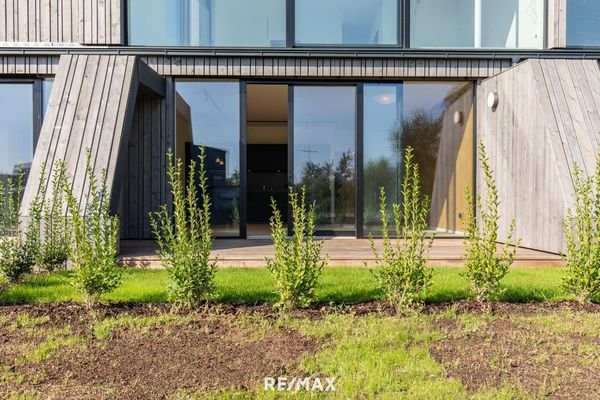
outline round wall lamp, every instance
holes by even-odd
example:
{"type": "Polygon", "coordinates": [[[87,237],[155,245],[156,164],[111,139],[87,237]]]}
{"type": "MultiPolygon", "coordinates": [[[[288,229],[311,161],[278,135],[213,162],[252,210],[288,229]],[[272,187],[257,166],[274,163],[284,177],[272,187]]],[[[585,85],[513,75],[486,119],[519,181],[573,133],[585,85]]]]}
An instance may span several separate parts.
{"type": "Polygon", "coordinates": [[[393,93],[382,93],[375,96],[374,97],[375,101],[380,104],[383,105],[388,105],[396,102],[396,95],[393,93]]]}
{"type": "Polygon", "coordinates": [[[498,106],[499,102],[499,96],[497,92],[490,92],[488,95],[487,101],[488,105],[489,108],[494,109],[498,106]]]}
{"type": "Polygon", "coordinates": [[[458,125],[463,123],[463,113],[460,111],[456,111],[453,116],[454,124],[458,125]]]}

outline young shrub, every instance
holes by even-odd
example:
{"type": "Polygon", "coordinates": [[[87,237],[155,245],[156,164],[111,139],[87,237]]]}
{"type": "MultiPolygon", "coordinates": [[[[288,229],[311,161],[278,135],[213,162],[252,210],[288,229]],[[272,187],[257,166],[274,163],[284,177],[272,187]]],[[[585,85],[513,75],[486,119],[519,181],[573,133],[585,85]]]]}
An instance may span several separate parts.
{"type": "Polygon", "coordinates": [[[315,223],[315,207],[314,203],[307,209],[306,204],[306,191],[303,186],[300,195],[291,188],[289,194],[289,202],[292,214],[292,237],[288,239],[288,232],[274,199],[270,200],[273,213],[270,220],[270,224],[275,251],[274,258],[266,260],[267,266],[275,280],[275,288],[279,298],[276,308],[287,310],[308,306],[314,301],[316,284],[327,261],[321,258],[321,250],[324,242],[314,239],[315,223]]]}
{"type": "Polygon", "coordinates": [[[49,272],[65,268],[69,257],[70,235],[70,229],[67,216],[64,214],[65,208],[65,189],[66,175],[64,161],[58,161],[55,165],[51,185],[52,194],[50,198],[46,198],[46,202],[43,206],[41,230],[40,245],[37,261],[37,265],[41,268],[49,272]]]}
{"type": "Polygon", "coordinates": [[[575,204],[568,211],[563,224],[566,247],[566,251],[563,256],[566,266],[566,274],[563,280],[563,287],[581,303],[588,303],[600,293],[600,154],[597,154],[595,174],[587,178],[583,176],[583,172],[576,165],[574,172],[575,204]]]}
{"type": "Polygon", "coordinates": [[[122,271],[117,262],[119,221],[118,217],[111,214],[110,207],[110,196],[106,179],[106,172],[103,170],[99,178],[95,176],[88,150],[87,157],[87,180],[89,184],[89,192],[86,197],[86,207],[82,210],[73,192],[72,184],[65,182],[64,188],[68,212],[68,217],[72,226],[72,236],[69,257],[69,261],[73,270],[72,279],[72,284],[83,296],[86,306],[91,307],[96,306],[102,295],[110,292],[121,284],[122,271]]]}
{"type": "Polygon", "coordinates": [[[211,206],[205,168],[205,150],[203,146],[200,150],[199,162],[192,160],[189,166],[186,186],[183,179],[183,163],[178,158],[174,163],[172,152],[167,153],[169,162],[168,175],[173,197],[173,212],[171,213],[166,205],[162,206],[160,211],[150,215],[152,228],[159,246],[159,256],[170,277],[171,283],[169,287],[169,292],[171,299],[180,305],[188,307],[198,306],[202,301],[210,299],[214,292],[215,286],[214,278],[216,270],[216,262],[210,259],[213,242],[213,234],[210,222],[211,206]]]}
{"type": "Polygon", "coordinates": [[[370,238],[371,247],[375,257],[376,266],[372,271],[378,283],[391,305],[400,313],[421,304],[422,291],[430,285],[432,278],[432,271],[426,267],[426,254],[432,246],[435,234],[427,238],[428,215],[430,210],[430,199],[422,194],[422,190],[418,165],[414,160],[414,152],[412,148],[408,147],[405,154],[404,161],[405,168],[402,186],[402,204],[393,203],[392,208],[392,215],[396,239],[391,240],[388,222],[388,214],[385,189],[380,187],[380,213],[382,228],[383,253],[379,255],[372,234],[370,238]]]}
{"type": "Polygon", "coordinates": [[[500,293],[500,281],[507,274],[521,240],[513,241],[516,220],[512,220],[508,233],[507,241],[503,246],[501,252],[498,252],[497,243],[500,215],[498,210],[500,203],[496,184],[486,151],[485,147],[482,143],[479,147],[479,159],[481,163],[486,194],[485,208],[482,204],[481,195],[474,199],[468,187],[465,190],[466,204],[474,204],[479,212],[479,219],[475,214],[475,209],[471,206],[467,215],[466,226],[466,238],[465,269],[463,276],[469,281],[472,292],[476,295],[476,300],[480,302],[500,293]]]}
{"type": "Polygon", "coordinates": [[[37,197],[31,204],[30,218],[27,226],[23,223],[20,208],[25,176],[21,165],[18,165],[15,176],[10,176],[3,181],[0,180],[0,273],[9,284],[19,282],[24,275],[32,272],[37,256],[39,244],[39,227],[40,203],[37,197]]]}

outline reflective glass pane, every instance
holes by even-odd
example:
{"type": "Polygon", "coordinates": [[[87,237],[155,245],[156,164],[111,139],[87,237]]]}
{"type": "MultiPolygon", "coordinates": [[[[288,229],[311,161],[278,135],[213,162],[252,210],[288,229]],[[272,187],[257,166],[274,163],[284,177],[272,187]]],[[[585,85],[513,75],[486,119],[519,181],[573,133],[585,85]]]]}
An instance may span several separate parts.
{"type": "Polygon", "coordinates": [[[45,116],[46,111],[49,103],[49,100],[52,89],[54,82],[54,78],[47,78],[43,80],[42,81],[42,117],[45,116]]]}
{"type": "Polygon", "coordinates": [[[147,45],[214,46],[241,46],[270,47],[285,46],[285,1],[275,0],[129,0],[129,43],[136,45],[147,45]]]}
{"type": "Polygon", "coordinates": [[[27,176],[33,157],[33,84],[13,84],[1,83],[0,88],[0,144],[0,179],[5,179],[7,176],[14,175],[18,165],[22,165],[24,171],[27,176]]]}
{"type": "Polygon", "coordinates": [[[410,47],[417,48],[542,48],[544,44],[544,0],[455,0],[451,1],[443,0],[421,0],[411,2],[410,39],[410,47]]]}
{"type": "Polygon", "coordinates": [[[239,149],[240,143],[240,111],[239,84],[235,82],[177,82],[176,117],[176,156],[186,161],[187,166],[192,158],[197,160],[201,145],[206,147],[206,167],[210,198],[212,203],[212,214],[211,219],[216,236],[239,236],[240,215],[239,211],[240,159],[239,149]]]}
{"type": "Polygon", "coordinates": [[[569,0],[567,3],[567,46],[600,46],[600,1],[596,0],[569,0]]]}
{"type": "Polygon", "coordinates": [[[360,1],[334,0],[296,0],[295,13],[296,44],[351,44],[368,45],[397,44],[397,35],[398,17],[397,0],[364,0],[360,1]]]}
{"type": "Polygon", "coordinates": [[[317,229],[323,231],[355,231],[355,145],[356,91],[355,87],[319,87],[299,86],[294,88],[293,126],[294,184],[298,187],[305,186],[308,200],[316,204],[317,229]]]}
{"type": "Polygon", "coordinates": [[[429,219],[429,229],[437,231],[454,233],[463,231],[463,220],[468,209],[464,197],[464,187],[473,185],[473,96],[471,83],[415,83],[398,84],[365,84],[364,89],[364,212],[365,234],[380,234],[380,217],[378,211],[378,187],[385,187],[388,203],[401,202],[402,158],[405,150],[409,145],[414,149],[415,159],[419,166],[424,193],[431,198],[431,209],[429,219]]]}

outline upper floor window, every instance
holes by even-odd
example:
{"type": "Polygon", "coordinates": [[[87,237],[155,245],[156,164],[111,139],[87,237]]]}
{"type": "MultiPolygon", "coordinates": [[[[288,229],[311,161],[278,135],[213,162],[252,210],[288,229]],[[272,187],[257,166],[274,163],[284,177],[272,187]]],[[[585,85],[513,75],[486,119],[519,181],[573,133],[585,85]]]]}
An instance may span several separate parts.
{"type": "Polygon", "coordinates": [[[544,48],[544,0],[421,0],[412,0],[410,4],[410,39],[411,47],[418,48],[516,48],[535,49],[544,48]]]}
{"type": "Polygon", "coordinates": [[[356,45],[392,45],[398,43],[398,0],[367,0],[359,1],[337,0],[295,0],[295,42],[300,45],[313,44],[356,45]]]}
{"type": "Polygon", "coordinates": [[[129,31],[129,44],[136,45],[184,46],[213,46],[272,47],[285,46],[285,1],[280,0],[128,0],[129,31]]]}
{"type": "Polygon", "coordinates": [[[600,2],[597,0],[567,0],[567,45],[576,47],[595,46],[600,46],[600,2]]]}

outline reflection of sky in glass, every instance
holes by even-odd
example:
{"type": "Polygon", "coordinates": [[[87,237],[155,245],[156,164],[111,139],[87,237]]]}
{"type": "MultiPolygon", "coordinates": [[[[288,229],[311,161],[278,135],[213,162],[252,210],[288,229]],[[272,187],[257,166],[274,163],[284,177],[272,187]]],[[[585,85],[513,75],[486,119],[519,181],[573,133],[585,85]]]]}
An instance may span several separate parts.
{"type": "Polygon", "coordinates": [[[404,119],[409,119],[417,111],[424,111],[433,118],[439,117],[443,111],[445,97],[456,88],[456,83],[424,83],[412,82],[403,84],[365,84],[364,89],[364,102],[365,112],[364,116],[365,136],[365,162],[372,156],[376,159],[383,157],[394,157],[394,150],[390,141],[390,137],[400,122],[399,115],[401,114],[404,119]]]}
{"type": "Polygon", "coordinates": [[[0,174],[11,174],[18,163],[25,165],[31,162],[33,155],[33,90],[31,84],[0,84],[0,174]]]}
{"type": "Polygon", "coordinates": [[[42,116],[44,116],[48,105],[51,92],[53,86],[54,80],[53,78],[45,78],[47,79],[42,80],[42,116]]]}
{"type": "Polygon", "coordinates": [[[600,46],[600,0],[567,0],[567,44],[570,46],[600,46]]]}
{"type": "Polygon", "coordinates": [[[239,133],[240,129],[239,108],[239,84],[235,82],[177,82],[177,91],[190,107],[193,133],[193,140],[196,145],[202,144],[227,151],[226,165],[228,178],[234,171],[239,170],[239,133]]]}
{"type": "Polygon", "coordinates": [[[365,0],[359,1],[337,0],[296,0],[296,42],[303,44],[397,44],[397,0],[365,0]]]}
{"type": "Polygon", "coordinates": [[[129,43],[137,45],[230,46],[263,46],[268,47],[285,46],[285,1],[278,0],[129,0],[129,43]]]}
{"type": "Polygon", "coordinates": [[[298,180],[305,164],[309,161],[318,164],[339,160],[343,152],[354,152],[355,142],[355,112],[356,92],[355,87],[312,87],[296,86],[294,90],[294,172],[298,180]]]}

